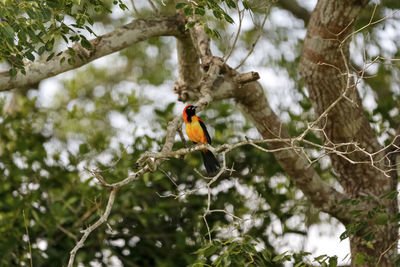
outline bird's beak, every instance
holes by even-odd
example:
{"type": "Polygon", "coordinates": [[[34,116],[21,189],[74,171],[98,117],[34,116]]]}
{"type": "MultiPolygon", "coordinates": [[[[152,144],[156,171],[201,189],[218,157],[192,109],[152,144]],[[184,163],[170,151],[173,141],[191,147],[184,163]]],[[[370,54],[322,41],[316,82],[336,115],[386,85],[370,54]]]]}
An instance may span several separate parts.
{"type": "Polygon", "coordinates": [[[193,106],[193,108],[196,112],[197,107],[195,106],[193,106]]]}

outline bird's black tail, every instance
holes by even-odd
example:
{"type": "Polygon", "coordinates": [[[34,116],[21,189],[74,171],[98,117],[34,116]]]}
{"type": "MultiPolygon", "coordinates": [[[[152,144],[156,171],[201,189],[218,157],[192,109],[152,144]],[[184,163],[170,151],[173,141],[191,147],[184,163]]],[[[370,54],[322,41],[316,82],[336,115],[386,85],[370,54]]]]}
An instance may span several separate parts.
{"type": "Polygon", "coordinates": [[[218,161],[214,155],[210,150],[203,150],[205,151],[201,151],[202,157],[203,157],[204,165],[208,174],[214,174],[216,173],[220,166],[218,161]]]}

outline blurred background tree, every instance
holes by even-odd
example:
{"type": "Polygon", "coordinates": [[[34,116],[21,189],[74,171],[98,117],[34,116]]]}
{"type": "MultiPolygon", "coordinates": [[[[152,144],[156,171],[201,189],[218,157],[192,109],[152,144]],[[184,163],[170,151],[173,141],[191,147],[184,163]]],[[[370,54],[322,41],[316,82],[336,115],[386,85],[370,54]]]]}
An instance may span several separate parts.
{"type": "MultiPolygon", "coordinates": [[[[257,71],[272,109],[286,125],[291,136],[299,136],[317,116],[298,69],[307,27],[316,1],[298,4],[295,0],[269,1],[128,1],[65,0],[15,1],[0,1],[0,65],[3,71],[0,77],[17,83],[30,75],[29,62],[66,63],[72,71],[40,82],[27,82],[15,89],[1,86],[0,149],[0,266],[66,266],[72,249],[81,237],[81,230],[93,224],[105,210],[109,193],[86,169],[98,169],[109,184],[120,181],[137,169],[136,161],[144,151],[159,151],[163,143],[168,122],[181,112],[186,103],[178,102],[172,88],[178,75],[175,37],[152,37],[77,69],[88,55],[84,53],[76,55],[71,45],[76,42],[91,53],[96,53],[90,40],[119,28],[134,20],[171,17],[182,11],[188,16],[199,15],[205,30],[212,39],[211,46],[214,55],[225,58],[229,55],[228,63],[242,72],[257,71]]],[[[213,213],[206,216],[214,243],[208,243],[208,230],[202,217],[207,206],[207,191],[201,190],[177,198],[166,196],[204,186],[207,181],[194,170],[203,172],[200,153],[189,153],[182,159],[172,158],[164,162],[156,171],[147,173],[119,190],[108,221],[93,232],[77,254],[75,264],[82,266],[201,266],[205,265],[240,266],[281,266],[286,262],[299,266],[310,264],[336,266],[338,260],[335,255],[317,257],[304,252],[322,244],[308,245],[309,229],[317,225],[325,233],[339,224],[337,220],[316,209],[278,163],[272,153],[266,153],[251,146],[244,146],[227,153],[227,165],[235,170],[224,173],[212,187],[212,209],[227,211],[244,220],[239,220],[225,213],[213,213]]],[[[355,26],[356,30],[368,24],[373,13],[375,23],[354,35],[350,47],[353,71],[365,70],[369,78],[363,80],[358,88],[368,119],[381,145],[389,145],[398,133],[400,97],[398,61],[384,61],[375,57],[398,58],[400,42],[399,16],[395,11],[400,5],[397,1],[383,1],[378,5],[366,5],[355,26]]],[[[260,137],[254,126],[231,99],[211,103],[201,115],[209,126],[214,146],[260,137]]],[[[329,157],[320,157],[325,151],[312,147],[304,147],[320,177],[329,185],[340,189],[337,179],[341,177],[333,168],[329,157]]],[[[371,216],[378,224],[397,223],[399,216],[391,214],[377,218],[383,212],[377,208],[371,216]]],[[[365,253],[352,256],[352,265],[378,262],[365,253]]],[[[323,138],[312,132],[307,135],[307,141],[323,144],[323,138]]],[[[178,135],[173,149],[185,147],[178,135]]],[[[352,235],[354,228],[348,227],[346,231],[352,235]]],[[[350,259],[338,259],[349,265],[350,259]]],[[[195,26],[189,22],[186,29],[195,26]]],[[[360,195],[351,196],[360,201],[360,195]]]]}

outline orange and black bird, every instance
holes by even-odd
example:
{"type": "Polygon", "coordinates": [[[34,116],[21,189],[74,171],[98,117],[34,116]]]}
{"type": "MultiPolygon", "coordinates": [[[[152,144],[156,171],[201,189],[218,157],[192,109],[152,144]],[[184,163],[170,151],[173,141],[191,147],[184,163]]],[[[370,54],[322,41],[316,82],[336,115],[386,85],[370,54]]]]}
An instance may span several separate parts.
{"type": "MultiPolygon", "coordinates": [[[[211,144],[211,139],[206,127],[202,120],[196,115],[196,107],[192,105],[187,105],[183,111],[183,117],[185,124],[185,128],[188,138],[195,144],[211,144]]],[[[217,171],[220,166],[217,159],[211,151],[206,149],[200,151],[201,152],[206,170],[208,174],[213,174],[217,171]]]]}

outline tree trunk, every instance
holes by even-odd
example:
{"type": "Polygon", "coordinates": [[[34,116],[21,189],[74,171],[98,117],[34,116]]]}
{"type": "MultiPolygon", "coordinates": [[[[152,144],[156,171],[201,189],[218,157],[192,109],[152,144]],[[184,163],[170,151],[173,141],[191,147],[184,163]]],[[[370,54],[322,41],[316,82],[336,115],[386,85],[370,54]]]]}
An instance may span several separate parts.
{"type": "Polygon", "coordinates": [[[326,145],[334,147],[345,154],[335,153],[330,156],[334,170],[338,174],[340,183],[349,199],[359,199],[364,206],[363,212],[352,217],[347,223],[356,223],[365,222],[367,226],[356,233],[350,236],[352,260],[352,267],[361,262],[363,266],[394,266],[394,260],[397,253],[397,241],[398,231],[396,225],[385,224],[380,226],[376,224],[376,215],[367,217],[368,212],[382,205],[385,211],[378,211],[387,213],[389,218],[397,213],[398,209],[397,200],[380,199],[380,196],[396,190],[397,180],[384,174],[385,168],[382,161],[377,161],[385,156],[384,152],[371,156],[371,154],[382,149],[377,140],[376,135],[370,125],[363,109],[354,74],[348,64],[350,56],[349,47],[354,21],[368,1],[338,1],[320,0],[311,16],[304,44],[300,66],[300,70],[309,92],[313,107],[317,115],[326,114],[319,123],[320,128],[324,130],[322,137],[326,145]],[[367,233],[372,234],[369,242],[364,238],[367,233]],[[367,197],[374,201],[363,201],[367,197]],[[385,253],[389,247],[393,247],[385,253]]]}

